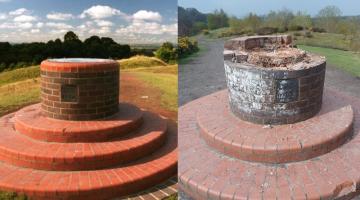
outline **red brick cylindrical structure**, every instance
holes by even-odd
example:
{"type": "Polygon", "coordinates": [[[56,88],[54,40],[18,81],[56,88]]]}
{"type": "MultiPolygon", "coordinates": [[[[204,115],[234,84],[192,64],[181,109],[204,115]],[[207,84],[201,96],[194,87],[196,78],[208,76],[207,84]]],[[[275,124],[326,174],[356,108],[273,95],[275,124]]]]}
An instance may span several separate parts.
{"type": "Polygon", "coordinates": [[[105,118],[110,116],[118,112],[119,96],[119,64],[115,61],[107,59],[88,59],[73,58],[71,59],[52,59],[46,60],[41,63],[41,106],[43,115],[52,118],[64,120],[91,120],[105,118]]]}

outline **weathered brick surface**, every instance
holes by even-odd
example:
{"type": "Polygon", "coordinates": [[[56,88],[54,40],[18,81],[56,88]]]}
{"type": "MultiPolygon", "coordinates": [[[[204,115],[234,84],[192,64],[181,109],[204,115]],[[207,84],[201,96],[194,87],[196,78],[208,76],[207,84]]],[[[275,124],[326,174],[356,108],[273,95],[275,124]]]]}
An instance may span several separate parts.
{"type": "MultiPolygon", "coordinates": [[[[230,106],[233,113],[243,120],[261,124],[289,124],[305,120],[315,115],[321,108],[326,66],[325,60],[321,59],[304,64],[305,67],[301,68],[302,64],[298,64],[297,69],[286,69],[274,68],[270,66],[262,66],[245,62],[239,62],[239,60],[245,60],[249,57],[253,59],[261,54],[246,54],[249,52],[233,51],[229,51],[238,48],[245,50],[250,50],[256,47],[263,48],[267,45],[282,44],[287,45],[291,43],[291,39],[287,40],[285,36],[273,37],[267,38],[267,36],[257,38],[257,36],[249,38],[238,38],[225,42],[224,61],[225,72],[229,96],[230,106]]],[[[273,53],[273,58],[265,59],[269,65],[273,62],[285,62],[296,63],[301,57],[291,57],[291,54],[298,51],[290,49],[285,56],[273,53]]],[[[303,52],[303,56],[307,55],[303,52]]]]}
{"type": "Polygon", "coordinates": [[[66,62],[62,62],[48,60],[41,63],[41,89],[42,111],[47,117],[64,120],[88,120],[105,118],[114,114],[118,111],[119,91],[119,65],[117,62],[108,60],[103,62],[82,62],[78,63],[66,62]]]}
{"type": "MultiPolygon", "coordinates": [[[[350,104],[354,112],[353,136],[344,144],[329,152],[304,161],[278,164],[269,164],[257,162],[250,162],[226,156],[210,147],[205,143],[201,135],[197,115],[207,109],[214,99],[219,98],[223,92],[219,92],[190,102],[179,109],[179,160],[179,187],[194,199],[302,199],[349,199],[359,194],[360,174],[360,144],[360,100],[349,97],[328,88],[324,92],[324,109],[331,108],[327,111],[321,111],[319,115],[328,115],[330,110],[344,110],[350,104]],[[331,106],[326,107],[328,101],[331,106]]],[[[326,137],[327,133],[321,133],[329,126],[333,126],[334,130],[344,124],[324,124],[313,129],[308,129],[305,120],[302,134],[308,134],[309,139],[316,138],[316,134],[322,134],[322,138],[326,137]]],[[[217,130],[216,122],[212,127],[217,136],[229,140],[233,146],[240,142],[221,127],[217,130]]],[[[265,145],[279,139],[276,134],[272,137],[270,132],[264,143],[265,145]]],[[[336,119],[342,121],[342,116],[333,116],[328,120],[332,121],[336,119]]],[[[223,116],[219,115],[217,121],[228,121],[223,116]]],[[[246,137],[243,141],[251,140],[258,137],[246,137]]],[[[282,145],[282,140],[277,142],[282,145]]],[[[283,125],[291,127],[295,125],[283,125]]],[[[322,122],[319,117],[318,123],[322,122]]],[[[239,125],[238,129],[243,129],[239,125]]],[[[258,133],[253,132],[253,136],[258,133]]]]}
{"type": "Polygon", "coordinates": [[[224,45],[225,49],[234,50],[251,50],[257,47],[261,48],[265,48],[266,46],[283,45],[289,45],[293,42],[291,36],[287,35],[269,35],[267,36],[254,36],[242,37],[231,39],[226,41],[224,45]]]}
{"type": "Polygon", "coordinates": [[[256,162],[277,163],[282,163],[306,160],[327,153],[345,143],[352,136],[353,112],[351,106],[339,108],[329,100],[325,99],[320,113],[308,120],[290,125],[277,125],[272,128],[257,124],[249,123],[238,118],[231,113],[228,105],[222,102],[226,102],[228,95],[225,90],[215,96],[209,97],[206,104],[202,106],[197,115],[197,123],[202,138],[206,141],[208,145],[227,155],[244,160],[256,162]]]}

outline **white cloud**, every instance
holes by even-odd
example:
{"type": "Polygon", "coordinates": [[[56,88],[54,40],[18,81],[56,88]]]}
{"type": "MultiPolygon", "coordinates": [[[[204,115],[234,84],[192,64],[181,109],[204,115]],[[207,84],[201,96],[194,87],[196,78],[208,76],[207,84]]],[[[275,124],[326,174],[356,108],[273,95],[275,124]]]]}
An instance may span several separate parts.
{"type": "Polygon", "coordinates": [[[71,19],[74,17],[72,14],[68,13],[61,13],[57,12],[53,12],[48,14],[45,16],[49,19],[54,20],[61,20],[63,21],[71,19]]]}
{"type": "Polygon", "coordinates": [[[9,12],[10,15],[21,15],[26,13],[30,11],[25,8],[19,8],[19,9],[12,11],[9,12]]]}
{"type": "Polygon", "coordinates": [[[60,35],[58,34],[63,35],[61,34],[65,33],[69,31],[66,29],[57,29],[55,30],[51,30],[50,33],[53,34],[60,35]]]}
{"type": "Polygon", "coordinates": [[[20,23],[18,22],[13,23],[5,22],[7,23],[0,24],[0,29],[28,29],[33,27],[33,24],[29,22],[20,23]]]}
{"type": "Polygon", "coordinates": [[[51,28],[62,29],[70,29],[74,27],[68,24],[62,23],[47,22],[49,23],[44,24],[47,26],[51,28]]]}
{"type": "Polygon", "coordinates": [[[159,23],[162,19],[162,16],[157,12],[150,11],[144,10],[139,10],[139,11],[133,14],[133,19],[138,20],[144,20],[155,21],[159,21],[159,23]]]}
{"type": "Polygon", "coordinates": [[[91,34],[99,34],[99,35],[103,34],[107,34],[111,32],[111,31],[110,27],[100,27],[102,28],[98,28],[90,29],[89,32],[91,34]]]}
{"type": "Polygon", "coordinates": [[[42,28],[44,25],[44,23],[42,22],[38,22],[36,25],[37,28],[42,28]]]}
{"type": "Polygon", "coordinates": [[[109,27],[113,26],[113,23],[111,21],[101,20],[95,20],[96,24],[101,27],[109,27]]]}
{"type": "Polygon", "coordinates": [[[33,33],[39,33],[40,31],[40,29],[31,29],[30,32],[33,33]]]}
{"type": "Polygon", "coordinates": [[[28,22],[24,22],[26,23],[20,23],[16,24],[17,27],[21,29],[28,29],[33,27],[33,24],[28,22]]]}
{"type": "Polygon", "coordinates": [[[7,19],[7,15],[3,13],[0,13],[0,20],[2,20],[7,19]]]}
{"type": "Polygon", "coordinates": [[[119,10],[108,6],[99,5],[95,5],[97,6],[93,6],[88,9],[84,10],[80,16],[80,18],[85,18],[88,16],[93,19],[101,19],[111,17],[116,15],[120,15],[127,16],[119,10]]]}
{"type": "Polygon", "coordinates": [[[13,20],[16,22],[27,22],[36,21],[37,19],[36,17],[29,15],[22,15],[15,17],[13,20]]]}
{"type": "Polygon", "coordinates": [[[132,34],[130,33],[141,34],[158,35],[167,34],[176,35],[177,33],[177,23],[166,25],[162,25],[156,22],[135,21],[133,23],[129,25],[124,27],[121,27],[115,31],[120,34],[132,34]]]}

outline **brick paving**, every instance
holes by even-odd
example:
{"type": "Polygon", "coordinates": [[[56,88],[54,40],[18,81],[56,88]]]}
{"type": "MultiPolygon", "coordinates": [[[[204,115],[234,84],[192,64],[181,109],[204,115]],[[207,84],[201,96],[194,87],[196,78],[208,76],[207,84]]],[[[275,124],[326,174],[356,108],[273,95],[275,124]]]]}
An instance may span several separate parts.
{"type": "MultiPolygon", "coordinates": [[[[227,111],[222,109],[223,113],[215,113],[219,108],[228,102],[223,99],[226,92],[222,91],[200,98],[182,106],[179,110],[179,148],[181,153],[179,157],[179,187],[194,199],[350,199],[359,193],[360,175],[360,134],[360,100],[328,88],[324,89],[324,105],[321,112],[314,118],[303,123],[318,123],[311,129],[301,129],[307,133],[303,136],[310,138],[316,138],[325,131],[329,131],[329,138],[316,141],[325,148],[331,147],[327,152],[317,152],[315,157],[301,161],[274,164],[247,161],[228,155],[209,145],[204,140],[199,123],[200,115],[212,118],[212,114],[217,114],[218,120],[213,122],[213,127],[208,123],[207,127],[213,128],[222,120],[222,116],[226,115],[227,111]],[[343,131],[350,127],[352,117],[350,105],[353,111],[353,135],[334,133],[343,131]],[[344,144],[338,143],[344,138],[348,139],[344,144]],[[327,118],[332,124],[324,122],[323,117],[327,118]],[[201,113],[207,109],[209,113],[201,113]],[[340,140],[334,140],[335,136],[340,140]]],[[[272,131],[267,140],[263,141],[264,144],[274,144],[273,138],[277,138],[276,131],[272,131]]],[[[278,140],[275,144],[282,145],[289,141],[278,140]]],[[[242,122],[235,130],[240,131],[249,127],[241,127],[242,122]]],[[[226,133],[219,129],[217,133],[213,131],[216,135],[226,133]]],[[[281,128],[274,126],[271,130],[276,130],[281,128]]],[[[283,127],[298,126],[294,125],[283,125],[283,127]]],[[[247,144],[256,144],[254,141],[247,144]]],[[[270,127],[264,127],[267,131],[270,127]]],[[[246,148],[242,144],[240,148],[246,148]]],[[[288,130],[286,135],[290,134],[288,130]]],[[[224,136],[219,138],[228,138],[224,136]]]]}

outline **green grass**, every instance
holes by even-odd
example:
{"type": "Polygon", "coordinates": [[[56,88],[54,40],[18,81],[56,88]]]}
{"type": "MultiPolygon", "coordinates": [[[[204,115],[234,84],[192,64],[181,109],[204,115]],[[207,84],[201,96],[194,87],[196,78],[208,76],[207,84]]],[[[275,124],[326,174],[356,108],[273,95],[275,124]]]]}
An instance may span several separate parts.
{"type": "Polygon", "coordinates": [[[0,200],[25,200],[29,199],[24,195],[20,194],[17,194],[13,192],[0,192],[0,200]]]}
{"type": "Polygon", "coordinates": [[[178,106],[177,101],[178,103],[178,78],[177,74],[171,74],[159,73],[155,75],[153,74],[155,73],[143,72],[139,72],[135,73],[135,75],[146,83],[160,90],[162,94],[161,97],[161,105],[166,109],[172,111],[177,111],[178,106]]]}
{"type": "Polygon", "coordinates": [[[133,57],[126,59],[119,60],[121,70],[122,69],[127,69],[143,67],[147,67],[162,66],[167,66],[167,63],[159,59],[154,57],[140,56],[133,56],[133,57]]]}
{"type": "MultiPolygon", "coordinates": [[[[292,36],[296,38],[295,43],[299,45],[315,46],[320,47],[330,48],[344,50],[350,50],[350,40],[343,35],[342,34],[328,33],[322,33],[312,32],[310,33],[314,36],[310,38],[303,36],[304,32],[300,31],[298,33],[303,34],[300,36],[292,36]]],[[[290,32],[287,34],[293,34],[296,32],[290,32]]]]}
{"type": "Polygon", "coordinates": [[[350,73],[355,76],[360,77],[360,54],[358,54],[353,52],[334,49],[318,47],[307,46],[303,45],[298,45],[298,47],[307,51],[321,55],[325,56],[327,60],[327,64],[328,63],[350,73]]]}
{"type": "Polygon", "coordinates": [[[145,72],[156,73],[173,74],[178,74],[178,69],[177,65],[169,65],[167,66],[146,67],[142,67],[138,68],[128,69],[121,70],[121,72],[145,72]]]}
{"type": "Polygon", "coordinates": [[[24,80],[39,77],[40,75],[40,70],[39,66],[34,66],[30,67],[22,68],[10,71],[8,71],[0,73],[0,86],[11,83],[13,83],[24,80]]]}
{"type": "Polygon", "coordinates": [[[40,101],[40,93],[39,80],[37,79],[27,79],[29,80],[22,81],[15,83],[10,84],[1,86],[0,89],[0,116],[5,114],[16,110],[26,105],[32,104],[40,101]]]}

